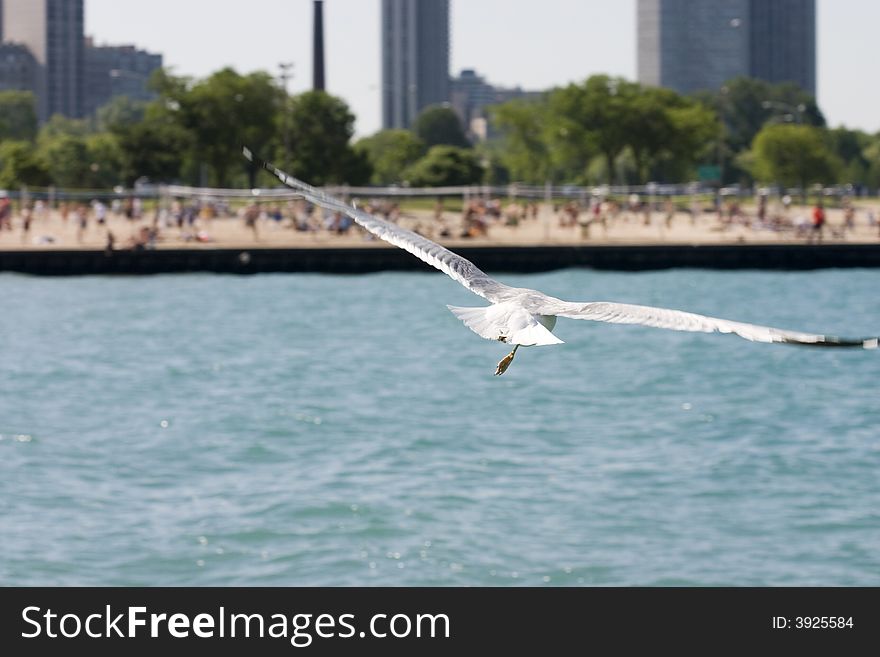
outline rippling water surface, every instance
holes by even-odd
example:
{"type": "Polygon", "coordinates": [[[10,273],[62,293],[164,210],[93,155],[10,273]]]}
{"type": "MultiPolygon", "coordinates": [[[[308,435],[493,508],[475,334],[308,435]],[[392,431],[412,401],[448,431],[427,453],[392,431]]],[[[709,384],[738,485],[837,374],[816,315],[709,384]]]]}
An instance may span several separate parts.
{"type": "MultiPolygon", "coordinates": [[[[0,275],[0,538],[0,583],[8,585],[880,585],[880,353],[753,344],[736,338],[560,320],[556,330],[566,345],[521,350],[506,376],[492,377],[495,364],[508,350],[469,333],[443,306],[483,303],[440,274],[387,274],[363,276],[281,275],[238,277],[209,275],[55,279],[0,275]]],[[[606,299],[662,305],[799,329],[860,335],[880,330],[879,273],[866,270],[790,273],[679,271],[631,274],[573,270],[502,279],[572,299],[606,299]]]]}

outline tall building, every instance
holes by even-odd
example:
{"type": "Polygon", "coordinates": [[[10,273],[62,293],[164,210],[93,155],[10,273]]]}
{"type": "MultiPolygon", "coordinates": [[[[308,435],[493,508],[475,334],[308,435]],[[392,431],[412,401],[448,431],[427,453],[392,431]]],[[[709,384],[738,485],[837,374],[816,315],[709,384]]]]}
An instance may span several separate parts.
{"type": "Polygon", "coordinates": [[[20,44],[6,43],[0,43],[0,91],[11,90],[29,91],[33,92],[37,85],[39,70],[38,64],[28,48],[20,44]]]}
{"type": "Polygon", "coordinates": [[[163,55],[146,52],[131,45],[115,46],[95,46],[91,40],[87,38],[85,53],[85,89],[84,112],[89,115],[115,97],[126,96],[134,100],[150,101],[156,96],[148,87],[148,81],[153,72],[163,66],[163,55]]]}
{"type": "Polygon", "coordinates": [[[684,94],[703,89],[716,90],[733,77],[746,76],[774,82],[794,82],[815,96],[816,88],[816,55],[815,0],[638,0],[638,80],[645,84],[667,87],[684,94]]]}
{"type": "Polygon", "coordinates": [[[57,113],[74,118],[83,116],[84,106],[84,51],[83,0],[3,0],[2,30],[4,40],[21,44],[29,49],[39,67],[34,90],[37,98],[38,115],[42,121],[57,113]]]}
{"type": "Polygon", "coordinates": [[[753,0],[750,4],[750,76],[772,82],[794,82],[814,96],[816,92],[816,17],[815,0],[753,0]]]}
{"type": "Polygon", "coordinates": [[[382,96],[384,128],[408,128],[421,111],[429,105],[447,103],[450,99],[449,58],[449,0],[382,0],[381,24],[382,30],[382,96]]]}
{"type": "Polygon", "coordinates": [[[451,105],[458,115],[471,138],[482,141],[493,135],[487,113],[487,107],[520,98],[536,98],[545,92],[525,91],[519,87],[509,88],[498,87],[489,83],[473,69],[463,69],[457,78],[450,79],[450,95],[451,105]]]}

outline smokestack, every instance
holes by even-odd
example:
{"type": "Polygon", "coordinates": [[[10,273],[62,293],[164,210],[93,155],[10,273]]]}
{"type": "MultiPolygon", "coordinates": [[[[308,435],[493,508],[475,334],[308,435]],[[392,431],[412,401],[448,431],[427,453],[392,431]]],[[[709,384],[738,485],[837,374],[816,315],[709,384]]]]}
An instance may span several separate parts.
{"type": "Polygon", "coordinates": [[[324,51],[323,26],[323,0],[314,0],[314,23],[313,46],[313,90],[325,90],[324,51]]]}

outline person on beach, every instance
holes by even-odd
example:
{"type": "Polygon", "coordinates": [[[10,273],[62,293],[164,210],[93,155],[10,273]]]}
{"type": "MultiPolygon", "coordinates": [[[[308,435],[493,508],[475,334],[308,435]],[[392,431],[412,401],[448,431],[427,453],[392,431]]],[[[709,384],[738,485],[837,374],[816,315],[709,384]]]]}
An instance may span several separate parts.
{"type": "Polygon", "coordinates": [[[97,224],[101,226],[105,225],[106,221],[107,209],[106,205],[100,200],[94,200],[92,203],[92,207],[96,218],[97,224]]]}
{"type": "Polygon", "coordinates": [[[603,228],[603,232],[607,235],[607,228],[605,208],[606,203],[602,198],[594,197],[592,205],[592,219],[590,223],[601,224],[603,228]]]}
{"type": "Polygon", "coordinates": [[[758,223],[761,228],[766,224],[767,214],[767,195],[762,193],[759,197],[758,203],[757,214],[758,223]]]}
{"type": "Polygon", "coordinates": [[[49,216],[48,207],[45,201],[41,200],[37,200],[34,205],[33,212],[33,220],[41,224],[45,223],[49,216]]]}
{"type": "Polygon", "coordinates": [[[253,232],[254,241],[259,241],[257,223],[260,213],[260,207],[255,203],[251,203],[245,210],[244,215],[245,225],[253,232]]]}
{"type": "Polygon", "coordinates": [[[822,202],[820,199],[813,208],[812,217],[812,229],[808,238],[808,242],[812,243],[814,240],[821,243],[822,239],[823,228],[825,223],[825,213],[822,202]]]}
{"type": "Polygon", "coordinates": [[[88,226],[88,214],[85,206],[79,203],[74,210],[74,218],[77,228],[77,240],[81,245],[83,242],[84,236],[88,226]]]}
{"type": "Polygon", "coordinates": [[[850,201],[847,201],[845,205],[844,214],[844,223],[843,230],[846,231],[848,230],[852,232],[855,228],[855,209],[853,205],[850,201]]]}
{"type": "Polygon", "coordinates": [[[29,235],[33,216],[33,211],[30,204],[25,204],[22,208],[21,214],[22,216],[22,243],[25,244],[29,235]]]}
{"type": "Polygon", "coordinates": [[[666,230],[671,229],[672,223],[674,217],[675,211],[675,205],[672,199],[668,198],[665,203],[665,218],[664,222],[666,230]]]}
{"type": "Polygon", "coordinates": [[[0,201],[0,232],[5,228],[11,231],[12,227],[11,223],[12,207],[11,202],[7,195],[4,194],[0,201]]]}
{"type": "Polygon", "coordinates": [[[578,213],[575,221],[580,227],[581,240],[590,240],[590,228],[594,220],[590,212],[582,214],[578,213]]]}

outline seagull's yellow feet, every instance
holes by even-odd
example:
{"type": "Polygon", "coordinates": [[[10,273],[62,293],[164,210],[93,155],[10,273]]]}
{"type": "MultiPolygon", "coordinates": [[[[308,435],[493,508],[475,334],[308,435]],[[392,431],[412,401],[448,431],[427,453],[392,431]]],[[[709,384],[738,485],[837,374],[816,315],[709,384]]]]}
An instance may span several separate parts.
{"type": "Polygon", "coordinates": [[[514,357],[519,345],[515,345],[513,350],[498,363],[495,373],[496,376],[499,376],[505,373],[514,358],[514,357]]]}

